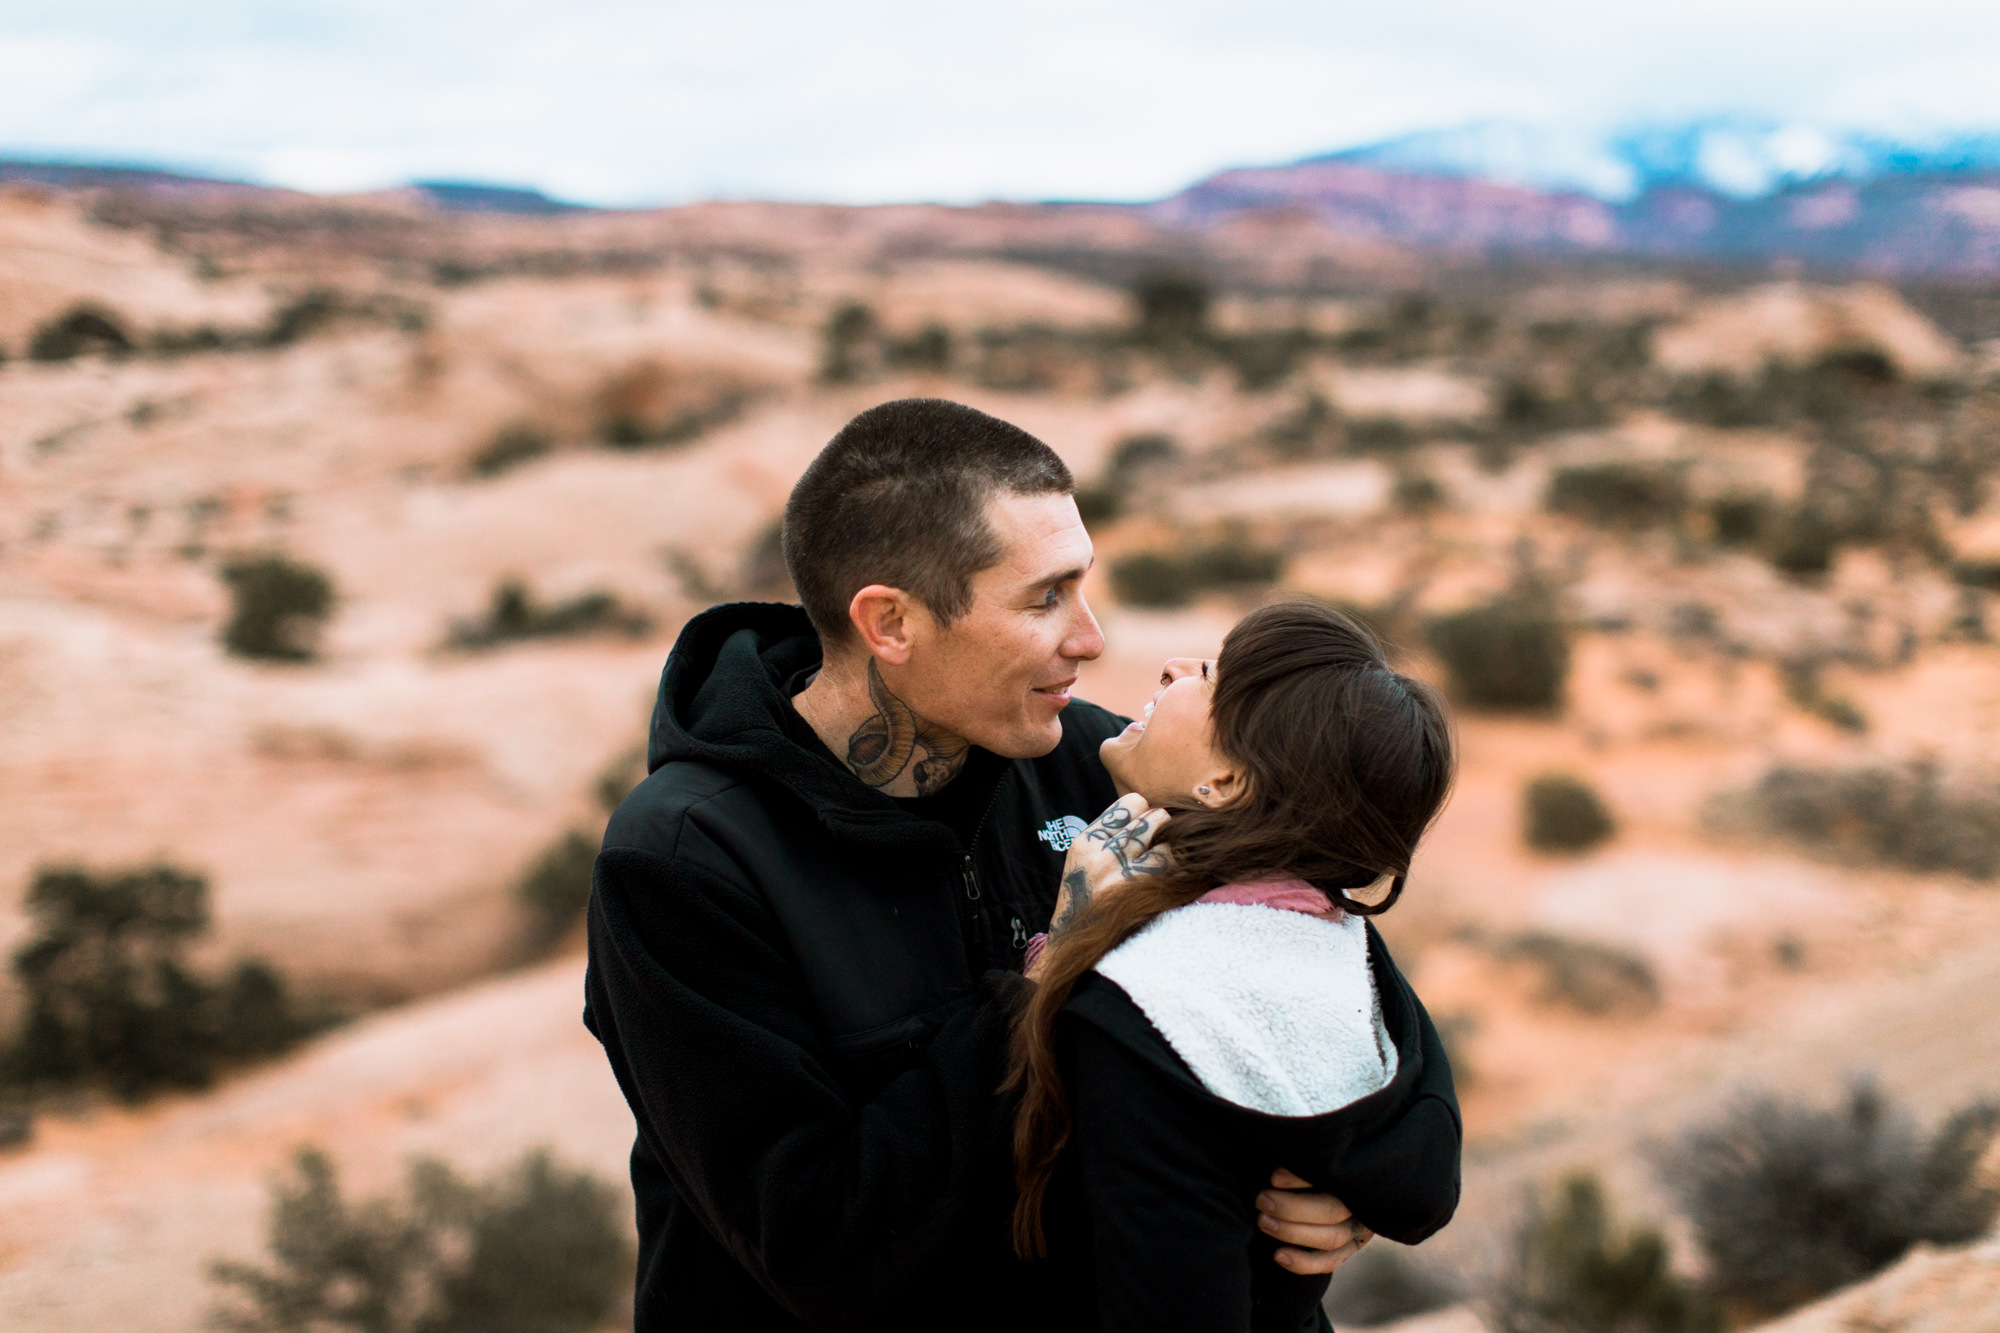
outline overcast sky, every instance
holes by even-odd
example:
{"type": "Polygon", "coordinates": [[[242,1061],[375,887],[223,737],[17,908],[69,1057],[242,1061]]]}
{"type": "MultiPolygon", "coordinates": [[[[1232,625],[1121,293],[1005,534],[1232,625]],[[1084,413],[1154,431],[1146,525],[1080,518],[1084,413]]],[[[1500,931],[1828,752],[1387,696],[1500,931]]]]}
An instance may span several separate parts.
{"type": "Polygon", "coordinates": [[[1278,161],[1492,116],[1585,128],[1734,110],[1902,132],[2000,128],[2000,1],[1976,0],[1372,0],[1367,4],[1253,0],[1200,5],[1171,0],[706,0],[198,0],[0,0],[0,155],[155,161],[315,190],[369,189],[427,177],[523,183],[581,202],[634,204],[726,195],[861,201],[1160,197],[1221,166],[1278,161]]]}

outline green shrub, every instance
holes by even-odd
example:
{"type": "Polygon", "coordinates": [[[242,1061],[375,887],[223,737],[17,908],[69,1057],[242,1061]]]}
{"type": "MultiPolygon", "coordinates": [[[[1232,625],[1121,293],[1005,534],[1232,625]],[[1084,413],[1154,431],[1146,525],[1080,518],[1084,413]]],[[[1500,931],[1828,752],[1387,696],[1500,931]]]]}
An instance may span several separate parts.
{"type": "Polygon", "coordinates": [[[1504,959],[1530,964],[1540,972],[1541,984],[1538,998],[1545,1002],[1565,1005],[1588,1015],[1643,1014],[1658,1007],[1661,989],[1652,967],[1643,957],[1612,945],[1536,931],[1504,936],[1493,944],[1494,954],[1504,959]]]}
{"type": "Polygon", "coordinates": [[[1535,1199],[1515,1229],[1506,1266],[1485,1300],[1489,1325],[1498,1333],[1710,1333],[1722,1329],[1721,1313],[1690,1284],[1673,1272],[1669,1242],[1659,1230],[1646,1227],[1623,1230],[1614,1222],[1596,1177],[1578,1173],[1562,1182],[1554,1201],[1535,1199]]]}
{"type": "Polygon", "coordinates": [[[1783,573],[1801,578],[1825,574],[1831,567],[1841,539],[1839,530],[1816,510],[1804,506],[1776,516],[1768,527],[1766,554],[1771,564],[1783,573]]]}
{"type": "Polygon", "coordinates": [[[1172,436],[1161,432],[1144,432],[1123,437],[1113,447],[1108,472],[1113,479],[1127,480],[1135,473],[1146,468],[1171,463],[1180,456],[1180,449],[1172,436]]]}
{"type": "Polygon", "coordinates": [[[1212,294],[1208,281],[1198,273],[1182,268],[1165,267],[1146,270],[1136,279],[1130,288],[1137,332],[1143,339],[1166,340],[1194,337],[1205,330],[1212,294]]]}
{"type": "Polygon", "coordinates": [[[1709,1282],[1716,1293],[1749,1315],[1775,1315],[1886,1268],[1919,1242],[1955,1245],[1985,1234],[2000,1210],[2000,1194],[1976,1170],[2000,1128],[2000,1106],[1978,1102],[1950,1116],[1929,1137],[1874,1087],[1861,1083],[1830,1109],[1762,1096],[1745,1101],[1715,1123],[1688,1133],[1663,1161],[1662,1177],[1683,1206],[1708,1259],[1709,1282]]]}
{"type": "Polygon", "coordinates": [[[1623,529],[1644,528],[1676,523],[1687,508],[1688,500],[1683,474],[1670,467],[1621,461],[1559,468],[1552,477],[1544,503],[1551,512],[1573,516],[1601,527],[1623,529]]]}
{"type": "Polygon", "coordinates": [[[267,1228],[268,1267],[234,1260],[211,1263],[209,1279],[228,1294],[212,1315],[213,1326],[236,1333],[304,1333],[308,1330],[351,1330],[355,1333],[586,1333],[611,1323],[634,1268],[619,1190],[588,1173],[561,1168],[544,1149],[528,1153],[509,1169],[483,1182],[468,1182],[439,1160],[424,1159],[412,1164],[402,1198],[377,1198],[354,1206],[342,1197],[332,1162],[318,1149],[304,1148],[294,1158],[292,1180],[274,1182],[267,1228]]]}
{"type": "Polygon", "coordinates": [[[281,661],[309,661],[316,655],[318,634],[334,608],[335,596],[331,580],[324,571],[275,553],[239,557],[226,563],[220,572],[232,595],[232,612],[222,635],[226,650],[247,658],[281,661]]]}
{"type": "Polygon", "coordinates": [[[2000,591],[2000,560],[1962,560],[1953,563],[1952,574],[1954,581],[1964,587],[1992,591],[2000,591]]]}
{"type": "Polygon", "coordinates": [[[950,332],[943,324],[930,322],[906,338],[889,340],[885,349],[885,360],[892,366],[936,374],[947,372],[952,364],[953,344],[950,332]]]}
{"type": "Polygon", "coordinates": [[[131,352],[134,345],[116,314],[103,306],[86,302],[77,304],[61,315],[38,325],[31,336],[28,352],[30,359],[42,362],[67,362],[90,351],[120,355],[131,352]]]}
{"type": "Polygon", "coordinates": [[[263,340],[271,347],[289,346],[324,329],[343,313],[345,303],[341,293],[334,289],[321,287],[311,289],[278,307],[272,312],[263,340]]]}
{"type": "Polygon", "coordinates": [[[1265,585],[1277,580],[1285,562],[1281,552],[1255,545],[1240,537],[1228,537],[1180,552],[1142,551],[1129,553],[1114,560],[1110,570],[1113,589],[1120,600],[1130,605],[1173,607],[1186,605],[1196,596],[1209,590],[1265,585]]]}
{"type": "Polygon", "coordinates": [[[1330,403],[1318,392],[1309,392],[1291,409],[1270,422],[1262,432],[1273,451],[1281,457],[1294,459],[1311,457],[1335,451],[1344,441],[1338,414],[1330,403]]]}
{"type": "Polygon", "coordinates": [[[1215,339],[1216,350],[1236,369],[1240,389],[1246,392],[1257,392],[1278,384],[1292,372],[1300,356],[1311,344],[1311,337],[1301,329],[1262,331],[1215,339]]]}
{"type": "Polygon", "coordinates": [[[1851,699],[1841,695],[1830,695],[1824,691],[1820,662],[1804,660],[1785,663],[1781,669],[1786,698],[1801,710],[1818,717],[1841,730],[1859,734],[1868,730],[1868,718],[1851,699]]]}
{"type": "Polygon", "coordinates": [[[822,326],[819,377],[824,383],[847,383],[861,379],[867,368],[867,352],[878,336],[879,324],[873,308],[858,301],[846,301],[835,308],[822,326]]]}
{"type": "Polygon", "coordinates": [[[1444,1308],[1461,1299],[1461,1287],[1451,1277],[1413,1259],[1409,1250],[1378,1242],[1357,1253],[1334,1274],[1322,1304],[1336,1328],[1369,1327],[1444,1308]]]}
{"type": "Polygon", "coordinates": [[[649,632],[652,622],[644,613],[624,607],[613,594],[601,591],[588,592],[564,601],[541,604],[521,582],[508,579],[496,586],[486,615],[481,619],[456,621],[447,635],[448,646],[463,650],[485,649],[511,642],[547,638],[577,637],[609,633],[637,637],[649,632]]]}
{"type": "Polygon", "coordinates": [[[794,601],[796,596],[783,552],[783,526],[781,517],[766,525],[747,549],[743,559],[740,591],[742,596],[769,600],[794,601]]]}
{"type": "Polygon", "coordinates": [[[1116,518],[1123,508],[1120,493],[1111,486],[1078,486],[1072,494],[1080,517],[1087,526],[1108,522],[1116,518]]]}
{"type": "Polygon", "coordinates": [[[547,433],[532,424],[517,422],[504,427],[470,460],[469,469],[474,476],[491,477],[549,453],[554,444],[547,433]]]}
{"type": "Polygon", "coordinates": [[[1537,592],[1509,594],[1491,603],[1433,619],[1427,627],[1427,642],[1447,669],[1454,694],[1466,705],[1502,710],[1551,711],[1561,706],[1570,660],[1567,632],[1547,597],[1537,592]]]}
{"type": "Polygon", "coordinates": [[[1546,774],[1530,780],[1523,793],[1524,837],[1529,846],[1542,851],[1573,852],[1590,849],[1610,839],[1617,829],[1610,812],[1593,787],[1579,778],[1561,774],[1546,774]]]}
{"type": "Polygon", "coordinates": [[[279,973],[260,961],[243,960],[223,983],[210,983],[189,970],[184,953],[209,927],[208,887],[203,877],[164,863],[123,871],[95,872],[79,867],[43,867],[32,880],[25,904],[37,932],[13,954],[13,971],[27,998],[22,1028],[0,1061],[0,1082],[29,1086],[98,1084],[131,1101],[162,1087],[200,1087],[210,1082],[220,1061],[267,1057],[293,1045],[317,1025],[297,1013],[279,973]]]}
{"type": "Polygon", "coordinates": [[[1435,478],[1424,472],[1410,470],[1398,473],[1392,492],[1392,502],[1395,508],[1407,514],[1427,514],[1443,508],[1447,499],[1443,485],[1435,478]]]}
{"type": "Polygon", "coordinates": [[[1760,492],[1732,492],[1710,501],[1709,512],[1714,538],[1718,544],[1729,547],[1753,547],[1765,540],[1774,520],[1774,506],[1770,496],[1760,492]]]}
{"type": "Polygon", "coordinates": [[[527,909],[533,919],[535,944],[544,948],[564,936],[583,915],[592,891],[594,865],[600,841],[580,830],[571,830],[540,852],[515,886],[516,899],[527,909]]]}
{"type": "Polygon", "coordinates": [[[1876,862],[1922,872],[1955,871],[1978,879],[2000,875],[2000,800],[1986,784],[1967,784],[1955,790],[1946,786],[1935,764],[1923,762],[1829,770],[1782,765],[1771,768],[1748,793],[1730,793],[1712,808],[1721,823],[1745,820],[1822,855],[1876,862]]]}

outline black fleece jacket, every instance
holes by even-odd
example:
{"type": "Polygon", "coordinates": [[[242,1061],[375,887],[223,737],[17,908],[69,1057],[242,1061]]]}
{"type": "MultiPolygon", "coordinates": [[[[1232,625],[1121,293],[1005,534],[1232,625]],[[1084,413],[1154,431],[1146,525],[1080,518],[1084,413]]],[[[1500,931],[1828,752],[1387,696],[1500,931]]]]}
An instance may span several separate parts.
{"type": "Polygon", "coordinates": [[[1072,1104],[1074,1132],[1053,1180],[1045,1216],[1059,1281],[1048,1297],[1047,1328],[1108,1333],[1295,1333],[1327,1327],[1319,1306],[1330,1280],[1291,1274],[1274,1262],[1275,1243],[1258,1228],[1253,1200],[1278,1162],[1346,1202],[1359,1220],[1387,1239],[1413,1244],[1441,1229],[1454,1213],[1460,1192],[1461,1121],[1448,1061],[1428,1015],[1370,926],[1369,955],[1384,1024],[1398,1052],[1397,1073],[1386,1087],[1347,1106],[1318,1116],[1283,1117],[1241,1107],[1208,1091],[1124,990],[1099,974],[1086,974],[1057,1022],[1057,1052],[1072,1104]]]}
{"type": "Polygon", "coordinates": [[[1068,836],[1116,798],[1095,751],[1125,720],[1079,700],[1063,711],[1060,745],[1043,759],[1009,761],[976,749],[958,779],[989,793],[969,841],[859,782],[789,704],[821,657],[817,638],[796,606],[719,606],[689,623],[667,662],[654,716],[647,778],[613,814],[597,864],[590,910],[585,1020],[604,1047],[638,1124],[631,1162],[640,1230],[637,1333],[675,1330],[1020,1328],[1036,1280],[1008,1255],[1011,1108],[995,1091],[1004,1074],[1008,1020],[1026,984],[1017,974],[1023,946],[1048,925],[1068,836]]]}

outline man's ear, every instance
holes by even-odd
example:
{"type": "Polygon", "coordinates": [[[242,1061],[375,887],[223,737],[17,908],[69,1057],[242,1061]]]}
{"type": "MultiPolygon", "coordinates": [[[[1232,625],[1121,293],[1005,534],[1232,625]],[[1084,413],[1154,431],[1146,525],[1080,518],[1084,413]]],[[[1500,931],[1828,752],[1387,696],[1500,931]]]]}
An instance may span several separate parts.
{"type": "Polygon", "coordinates": [[[872,656],[886,664],[899,666],[908,661],[912,648],[911,633],[917,607],[904,590],[873,583],[860,589],[850,601],[849,618],[864,649],[872,656]]]}

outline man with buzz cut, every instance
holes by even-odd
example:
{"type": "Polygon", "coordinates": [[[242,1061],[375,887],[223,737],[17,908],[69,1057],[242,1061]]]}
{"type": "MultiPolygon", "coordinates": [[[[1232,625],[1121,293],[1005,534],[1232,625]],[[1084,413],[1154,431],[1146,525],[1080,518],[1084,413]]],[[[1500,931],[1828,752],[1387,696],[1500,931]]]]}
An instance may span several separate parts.
{"type": "MultiPolygon", "coordinates": [[[[647,777],[616,810],[605,835],[590,908],[585,1021],[602,1042],[638,1124],[631,1162],[640,1238],[635,1330],[1022,1329],[1035,1321],[1035,1270],[1009,1254],[1011,1102],[1001,1095],[1010,1019],[1029,985],[1020,972],[1029,938],[1047,929],[1070,839],[1118,796],[1096,752],[1127,720],[1070,696],[1080,664],[1100,655],[1104,640],[1080,590],[1093,556],[1063,461],[1027,432],[954,402],[906,399],[865,410],[835,436],[798,481],[784,513],[784,557],[803,605],[718,606],[689,622],[667,661],[652,722],[647,777]]],[[[1344,1208],[1323,1194],[1268,1191],[1264,1212],[1294,1271],[1329,1271],[1354,1250],[1344,1208]]]]}

